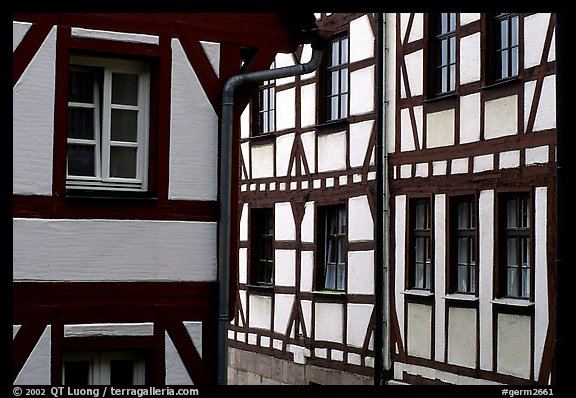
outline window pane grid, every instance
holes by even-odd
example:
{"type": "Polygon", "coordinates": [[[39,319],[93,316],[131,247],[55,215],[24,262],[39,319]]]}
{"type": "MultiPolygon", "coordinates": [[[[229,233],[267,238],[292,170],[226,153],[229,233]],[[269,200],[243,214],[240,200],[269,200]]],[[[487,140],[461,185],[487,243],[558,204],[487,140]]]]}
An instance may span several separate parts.
{"type": "Polygon", "coordinates": [[[348,37],[340,37],[332,41],[330,47],[330,52],[329,63],[327,67],[326,74],[327,78],[326,91],[327,120],[336,120],[348,117],[348,37]]]}
{"type": "Polygon", "coordinates": [[[344,206],[335,206],[326,208],[321,211],[322,222],[324,233],[324,258],[322,266],[321,284],[320,288],[327,290],[345,291],[346,261],[346,252],[345,248],[346,240],[346,212],[344,206]]]}
{"type": "Polygon", "coordinates": [[[274,238],[273,231],[274,233],[273,209],[254,209],[252,212],[252,255],[251,283],[267,286],[272,285],[273,281],[274,265],[274,255],[273,244],[274,238]]]}
{"type": "Polygon", "coordinates": [[[531,275],[530,216],[529,199],[528,195],[519,195],[505,199],[506,225],[504,232],[505,237],[504,244],[504,251],[505,275],[506,280],[505,287],[505,295],[509,297],[520,298],[530,298],[531,275]]]}
{"type": "Polygon", "coordinates": [[[454,225],[453,240],[455,247],[455,252],[453,262],[456,269],[455,273],[456,281],[455,285],[452,289],[459,293],[474,294],[476,291],[476,228],[475,206],[473,198],[460,198],[455,201],[453,213],[456,219],[453,224],[454,225]]]}
{"type": "Polygon", "coordinates": [[[414,219],[412,231],[413,247],[412,257],[413,271],[413,280],[412,284],[414,288],[421,289],[430,289],[431,283],[431,233],[430,204],[429,200],[416,200],[413,206],[414,219]]]}
{"type": "Polygon", "coordinates": [[[436,94],[441,94],[454,91],[456,86],[456,13],[440,13],[436,28],[435,41],[436,53],[435,66],[436,70],[435,81],[435,86],[436,94]]]}
{"type": "Polygon", "coordinates": [[[513,77],[518,75],[519,69],[519,18],[518,14],[503,13],[495,15],[495,21],[497,40],[495,51],[496,51],[496,60],[497,64],[496,79],[504,79],[513,77]]]}

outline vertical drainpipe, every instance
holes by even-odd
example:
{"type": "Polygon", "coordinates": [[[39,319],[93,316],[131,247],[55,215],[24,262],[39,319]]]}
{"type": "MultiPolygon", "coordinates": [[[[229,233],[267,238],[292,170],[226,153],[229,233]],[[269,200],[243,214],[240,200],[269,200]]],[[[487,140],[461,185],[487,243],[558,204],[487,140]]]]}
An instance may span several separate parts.
{"type": "Polygon", "coordinates": [[[376,152],[377,185],[376,190],[376,227],[375,240],[376,244],[375,263],[375,348],[374,385],[385,384],[389,378],[388,374],[391,367],[389,351],[389,283],[388,279],[389,249],[389,238],[388,185],[387,148],[385,118],[386,112],[385,107],[386,33],[386,13],[376,13],[376,129],[377,133],[376,152]]]}
{"type": "Polygon", "coordinates": [[[233,123],[234,89],[241,85],[251,83],[259,83],[263,81],[285,77],[305,74],[314,71],[320,65],[322,58],[322,43],[318,36],[314,36],[311,42],[313,51],[309,62],[281,68],[260,71],[233,76],[228,79],[224,86],[222,97],[222,108],[220,124],[219,192],[218,258],[217,282],[218,286],[217,365],[217,385],[227,385],[227,379],[228,355],[227,338],[228,325],[230,321],[229,316],[229,278],[230,256],[230,229],[232,168],[231,164],[233,145],[232,141],[233,123]]]}

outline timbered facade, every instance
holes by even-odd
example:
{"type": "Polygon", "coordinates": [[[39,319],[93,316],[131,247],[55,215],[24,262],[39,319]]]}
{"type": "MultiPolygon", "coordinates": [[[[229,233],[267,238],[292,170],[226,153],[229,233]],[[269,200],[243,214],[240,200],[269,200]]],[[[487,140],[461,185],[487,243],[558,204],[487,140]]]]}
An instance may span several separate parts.
{"type": "Polygon", "coordinates": [[[387,31],[393,56],[388,60],[393,66],[394,91],[386,94],[393,105],[393,131],[388,131],[390,214],[390,301],[391,349],[394,379],[412,383],[478,384],[483,383],[527,384],[551,382],[555,329],[555,288],[556,174],[555,163],[556,143],[554,15],[549,13],[485,14],[475,13],[395,14],[387,31]]]}
{"type": "MultiPolygon", "coordinates": [[[[229,329],[230,358],[229,379],[230,384],[372,384],[374,369],[374,269],[376,209],[375,120],[375,22],[373,14],[316,14],[318,26],[326,43],[322,66],[315,72],[307,75],[264,82],[255,98],[242,114],[241,126],[238,212],[240,216],[238,290],[236,313],[229,329]]],[[[293,54],[279,54],[271,68],[306,62],[312,50],[305,45],[293,54]]]]}
{"type": "MultiPolygon", "coordinates": [[[[233,75],[267,68],[278,52],[294,52],[305,31],[315,28],[313,15],[247,14],[57,14],[17,14],[13,15],[13,381],[17,384],[212,384],[216,382],[217,229],[218,225],[218,124],[221,92],[226,80],[233,75]]],[[[250,99],[249,88],[238,91],[238,102],[245,105],[250,99]]]]}

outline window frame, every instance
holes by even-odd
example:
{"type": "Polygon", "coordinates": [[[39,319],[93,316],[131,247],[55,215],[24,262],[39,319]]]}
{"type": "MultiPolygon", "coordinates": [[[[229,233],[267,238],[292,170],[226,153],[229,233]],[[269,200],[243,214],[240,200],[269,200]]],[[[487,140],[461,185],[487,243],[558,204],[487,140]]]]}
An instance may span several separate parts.
{"type": "Polygon", "coordinates": [[[349,31],[344,31],[327,40],[326,45],[325,56],[323,61],[321,98],[322,102],[321,106],[323,117],[322,119],[324,123],[330,123],[345,120],[350,116],[350,48],[349,31]],[[338,76],[337,93],[332,93],[332,84],[331,76],[333,72],[337,72],[338,76]],[[338,42],[338,64],[332,65],[333,53],[333,44],[338,42]],[[335,117],[331,117],[333,108],[331,102],[333,97],[336,99],[338,110],[335,117]],[[342,76],[346,76],[346,87],[343,91],[342,82],[342,76]],[[342,49],[346,48],[346,59],[342,62],[342,49]],[[346,103],[343,110],[342,98],[345,98],[346,103]],[[346,43],[344,48],[342,45],[344,39],[346,43]]]}
{"type": "Polygon", "coordinates": [[[348,215],[346,203],[338,203],[340,204],[323,205],[317,207],[316,255],[315,270],[315,291],[320,292],[335,292],[344,293],[347,291],[348,247],[348,215]],[[329,263],[333,263],[334,271],[334,281],[333,286],[327,286],[327,276],[329,263]],[[329,262],[327,257],[330,255],[329,250],[329,242],[332,241],[333,247],[332,253],[335,253],[336,262],[329,262]],[[334,221],[330,224],[336,226],[336,231],[330,232],[329,230],[330,218],[334,221]]]}
{"type": "MultiPolygon", "coordinates": [[[[151,93],[152,89],[151,80],[151,68],[148,62],[113,56],[109,57],[90,55],[82,55],[70,54],[68,73],[77,70],[96,71],[103,76],[101,85],[96,92],[97,98],[94,98],[92,103],[95,107],[95,171],[94,176],[87,176],[69,175],[68,152],[69,145],[84,144],[81,140],[69,137],[70,125],[66,134],[65,187],[67,191],[81,191],[86,190],[126,192],[145,192],[149,191],[150,154],[149,150],[151,117],[150,112],[151,93]],[[112,99],[112,82],[114,73],[138,75],[138,105],[129,105],[113,104],[112,99]],[[110,175],[110,156],[111,148],[136,148],[135,178],[117,177],[110,175]],[[136,124],[136,141],[132,142],[112,139],[111,127],[113,110],[137,111],[136,124]]],[[[82,107],[84,103],[70,101],[67,93],[66,110],[68,115],[71,108],[82,107]]]]}
{"type": "Polygon", "coordinates": [[[270,288],[274,286],[275,278],[274,279],[275,267],[275,215],[274,208],[252,208],[250,211],[250,262],[249,281],[251,286],[270,288]],[[259,280],[262,272],[264,272],[264,280],[259,280]],[[264,249],[264,258],[258,253],[262,253],[262,249],[264,249]],[[269,226],[270,230],[269,234],[265,231],[269,226]]]}
{"type": "Polygon", "coordinates": [[[489,84],[495,84],[511,80],[518,79],[522,70],[521,41],[522,32],[521,25],[522,19],[520,13],[492,13],[487,14],[488,24],[488,68],[487,68],[489,84]],[[501,24],[499,24],[504,20],[508,21],[507,46],[503,47],[502,39],[501,24]],[[502,76],[502,62],[501,55],[503,51],[507,51],[507,76],[502,76]],[[513,18],[517,19],[516,27],[517,31],[517,41],[515,46],[511,44],[513,36],[511,27],[513,18]],[[516,49],[516,69],[515,74],[512,68],[512,49],[516,49]]]}
{"type": "Polygon", "coordinates": [[[408,231],[408,240],[409,244],[408,257],[408,289],[410,289],[433,292],[434,245],[433,232],[432,201],[430,197],[418,197],[409,200],[408,231]],[[424,243],[422,260],[422,285],[419,284],[417,279],[418,269],[418,254],[416,245],[418,239],[424,239],[424,243]],[[425,212],[424,228],[417,228],[418,219],[417,214],[417,207],[422,204],[426,205],[427,215],[425,212]],[[425,257],[428,253],[428,258],[425,257]]]}
{"type": "MultiPolygon", "coordinates": [[[[276,132],[276,79],[264,80],[259,86],[257,94],[254,99],[253,113],[254,113],[253,123],[256,128],[253,128],[252,136],[264,135],[276,132]],[[267,116],[266,121],[264,123],[264,116],[267,116]],[[263,99],[266,92],[266,101],[263,99]],[[266,103],[266,107],[263,106],[264,101],[266,103]]],[[[276,67],[276,63],[274,60],[269,68],[273,69],[276,67]]]]}
{"type": "Polygon", "coordinates": [[[64,353],[62,357],[62,379],[61,384],[66,386],[66,363],[83,361],[89,363],[88,376],[88,385],[111,385],[111,361],[116,360],[123,360],[128,359],[134,361],[133,376],[133,386],[148,384],[146,378],[146,369],[149,364],[147,364],[146,357],[144,353],[137,351],[102,351],[94,352],[84,352],[64,353]]]}
{"type": "Polygon", "coordinates": [[[477,201],[475,195],[463,195],[450,198],[450,236],[449,285],[449,293],[476,295],[478,294],[478,264],[478,224],[477,201]],[[467,203],[467,228],[460,228],[460,205],[467,203]],[[460,261],[460,251],[459,240],[466,239],[467,243],[466,261],[463,266],[460,261]],[[465,274],[466,288],[462,290],[460,287],[460,269],[465,266],[465,274]]]}
{"type": "Polygon", "coordinates": [[[431,13],[429,18],[430,26],[430,43],[429,60],[430,64],[429,73],[430,81],[428,85],[429,95],[429,99],[455,94],[458,87],[458,51],[459,42],[458,37],[459,23],[458,13],[431,13]],[[440,20],[447,14],[447,31],[442,31],[442,24],[440,20]],[[446,78],[446,90],[444,90],[444,83],[442,79],[442,68],[446,68],[447,73],[446,78]],[[446,58],[440,54],[443,42],[447,42],[446,51],[446,58]],[[454,29],[451,31],[451,15],[454,19],[454,29]],[[452,53],[454,57],[452,61],[452,53]]]}
{"type": "Polygon", "coordinates": [[[534,288],[534,235],[533,231],[534,219],[534,211],[533,200],[531,192],[524,192],[511,192],[501,193],[498,198],[498,228],[499,232],[498,247],[498,264],[499,268],[498,297],[532,301],[534,288]],[[508,224],[509,217],[508,206],[509,201],[516,201],[516,220],[522,219],[523,206],[517,206],[524,201],[527,207],[526,214],[527,225],[523,226],[510,227],[508,224]],[[510,266],[508,262],[510,253],[508,243],[508,239],[517,239],[513,252],[516,256],[517,263],[516,266],[510,266]],[[517,293],[510,293],[511,285],[510,287],[509,272],[515,270],[517,283],[517,293]],[[522,266],[523,254],[528,256],[527,266],[522,266]],[[525,242],[524,247],[523,246],[521,242],[525,242]],[[523,247],[525,252],[522,251],[523,247]]]}

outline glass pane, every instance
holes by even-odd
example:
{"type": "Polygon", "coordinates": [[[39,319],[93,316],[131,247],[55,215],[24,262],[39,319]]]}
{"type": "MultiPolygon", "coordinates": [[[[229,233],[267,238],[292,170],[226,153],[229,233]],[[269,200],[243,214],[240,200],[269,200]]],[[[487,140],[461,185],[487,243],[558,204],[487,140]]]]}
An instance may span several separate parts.
{"type": "Polygon", "coordinates": [[[325,283],[324,287],[327,288],[334,288],[336,284],[336,273],[335,264],[326,264],[325,273],[325,283]]]}
{"type": "Polygon", "coordinates": [[[262,100],[260,109],[265,112],[268,108],[269,101],[268,94],[269,94],[267,89],[265,89],[261,91],[262,100]]]}
{"type": "Polygon", "coordinates": [[[450,37],[449,48],[450,55],[449,62],[451,63],[455,63],[456,61],[456,38],[454,37],[450,37]]]}
{"type": "Polygon", "coordinates": [[[94,109],[76,108],[69,108],[68,115],[68,137],[71,138],[87,139],[92,140],[94,139],[94,109]]]}
{"type": "Polygon", "coordinates": [[[500,55],[501,59],[501,78],[505,78],[509,77],[508,60],[508,50],[503,50],[500,55]]]}
{"type": "Polygon", "coordinates": [[[73,102],[88,103],[94,103],[94,96],[93,92],[94,86],[94,80],[95,76],[91,73],[87,72],[75,71],[70,71],[69,76],[69,101],[73,102]]]}
{"type": "Polygon", "coordinates": [[[133,380],[134,364],[132,360],[110,360],[110,385],[134,385],[133,380]]]}
{"type": "Polygon", "coordinates": [[[455,31],[456,29],[456,13],[450,13],[450,31],[455,31]]]}
{"type": "Polygon", "coordinates": [[[448,13],[441,13],[440,16],[440,33],[446,33],[448,30],[448,13]]]}
{"type": "Polygon", "coordinates": [[[517,204],[516,200],[512,199],[507,201],[506,205],[507,213],[507,227],[510,228],[515,228],[518,226],[517,221],[517,204]]]}
{"type": "Polygon", "coordinates": [[[448,71],[447,67],[442,67],[441,70],[441,92],[443,93],[448,91],[448,71]]]}
{"type": "Polygon", "coordinates": [[[342,238],[341,238],[337,240],[338,250],[338,260],[337,258],[338,263],[345,263],[345,259],[346,261],[345,255],[344,242],[342,238]]]}
{"type": "Polygon", "coordinates": [[[112,104],[134,105],[138,105],[138,75],[119,73],[112,73],[112,104]]]}
{"type": "Polygon", "coordinates": [[[341,55],[340,64],[344,64],[348,62],[348,38],[343,38],[341,41],[341,55]]]}
{"type": "Polygon", "coordinates": [[[507,296],[518,297],[519,290],[518,292],[517,270],[514,268],[509,268],[507,271],[507,296]]]}
{"type": "Polygon", "coordinates": [[[508,238],[507,241],[507,266],[512,267],[517,267],[518,265],[517,252],[517,238],[508,238]]]}
{"type": "Polygon", "coordinates": [[[522,216],[520,228],[527,228],[530,226],[529,217],[529,206],[528,199],[526,198],[522,198],[520,199],[521,211],[521,218],[522,216]]]}
{"type": "Polygon", "coordinates": [[[518,16],[515,16],[511,18],[511,46],[518,46],[519,28],[518,22],[519,20],[518,16]]]}
{"type": "Polygon", "coordinates": [[[521,238],[518,239],[520,239],[521,247],[521,266],[524,267],[530,267],[530,256],[529,243],[529,239],[525,237],[521,238]]]}
{"type": "Polygon", "coordinates": [[[418,263],[423,263],[425,258],[425,238],[416,238],[415,241],[415,261],[418,263]]]}
{"type": "Polygon", "coordinates": [[[127,147],[116,147],[112,146],[110,149],[110,177],[129,178],[136,178],[137,151],[137,148],[127,147]]]}
{"type": "Polygon", "coordinates": [[[518,47],[513,47],[511,50],[511,60],[510,58],[511,66],[511,76],[517,76],[518,74],[518,47]]]}
{"type": "Polygon", "coordinates": [[[269,131],[274,131],[275,129],[275,111],[273,110],[271,111],[270,111],[268,115],[269,117],[269,131]]]}
{"type": "Polygon", "coordinates": [[[339,89],[339,75],[338,70],[336,70],[331,72],[330,77],[330,94],[333,95],[339,94],[340,90],[339,89]]]}
{"type": "Polygon", "coordinates": [[[345,93],[348,92],[348,69],[346,68],[340,70],[340,91],[341,93],[345,93]]]}
{"type": "Polygon", "coordinates": [[[345,268],[344,264],[338,264],[337,274],[337,278],[336,289],[340,290],[344,290],[345,280],[345,268]]]}
{"type": "Polygon", "coordinates": [[[529,297],[530,285],[530,270],[526,268],[521,271],[522,275],[521,296],[522,297],[528,298],[529,297]]]}
{"type": "Polygon", "coordinates": [[[89,379],[90,361],[66,361],[64,364],[64,385],[70,385],[85,386],[89,384],[89,379]]]}
{"type": "Polygon", "coordinates": [[[474,238],[471,238],[468,240],[469,244],[469,254],[470,260],[469,264],[471,265],[475,265],[475,245],[474,238]]]}
{"type": "Polygon", "coordinates": [[[469,228],[468,211],[468,202],[462,202],[458,204],[458,229],[467,229],[469,228]]]}
{"type": "Polygon", "coordinates": [[[415,287],[418,288],[424,288],[424,267],[423,263],[416,263],[415,266],[415,287]]]}
{"type": "Polygon", "coordinates": [[[467,265],[468,263],[468,238],[459,238],[457,243],[458,247],[458,257],[457,255],[459,265],[467,265]]]}
{"type": "Polygon", "coordinates": [[[340,98],[340,118],[344,118],[348,116],[348,94],[342,94],[340,98]]]}
{"type": "Polygon", "coordinates": [[[75,176],[95,176],[95,147],[91,145],[77,145],[69,144],[67,150],[68,175],[75,176]]]}
{"type": "Polygon", "coordinates": [[[458,288],[456,289],[460,292],[467,292],[467,272],[468,270],[466,266],[458,266],[457,271],[457,282],[458,288]]]}
{"type": "Polygon", "coordinates": [[[455,89],[456,79],[456,68],[455,64],[452,64],[450,67],[450,71],[449,76],[450,80],[449,91],[454,91],[455,89]]]}
{"type": "Polygon", "coordinates": [[[440,59],[440,66],[446,66],[448,63],[448,55],[449,57],[448,50],[448,40],[442,40],[440,50],[441,50],[440,59]]]}
{"type": "Polygon", "coordinates": [[[334,263],[337,261],[336,256],[336,252],[337,248],[333,239],[329,238],[327,244],[327,246],[326,261],[330,263],[334,263]]]}
{"type": "Polygon", "coordinates": [[[425,264],[425,283],[424,288],[429,289],[430,287],[431,269],[431,265],[429,256],[426,258],[428,258],[425,264]]]}
{"type": "Polygon", "coordinates": [[[339,64],[339,43],[337,40],[332,42],[331,47],[331,61],[329,66],[334,66],[339,64]]]}
{"type": "Polygon", "coordinates": [[[275,88],[273,87],[272,86],[269,90],[269,105],[270,103],[269,109],[275,109],[275,88]]]}
{"type": "Polygon", "coordinates": [[[111,114],[111,141],[137,142],[138,112],[136,111],[126,110],[112,109],[111,114]]]}
{"type": "Polygon", "coordinates": [[[269,121],[268,114],[269,113],[265,112],[261,114],[261,119],[262,132],[266,133],[270,131],[269,126],[269,121]]]}
{"type": "Polygon", "coordinates": [[[476,290],[476,268],[475,266],[471,266],[469,269],[470,275],[469,273],[470,279],[470,287],[469,292],[474,293],[476,290]]]}
{"type": "Polygon", "coordinates": [[[339,111],[338,104],[338,97],[331,97],[330,100],[330,119],[333,120],[338,119],[339,117],[338,109],[339,111]]]}
{"type": "Polygon", "coordinates": [[[507,48],[509,47],[508,38],[508,20],[504,19],[504,20],[500,21],[500,32],[501,34],[500,39],[501,47],[502,49],[507,48]]]}

